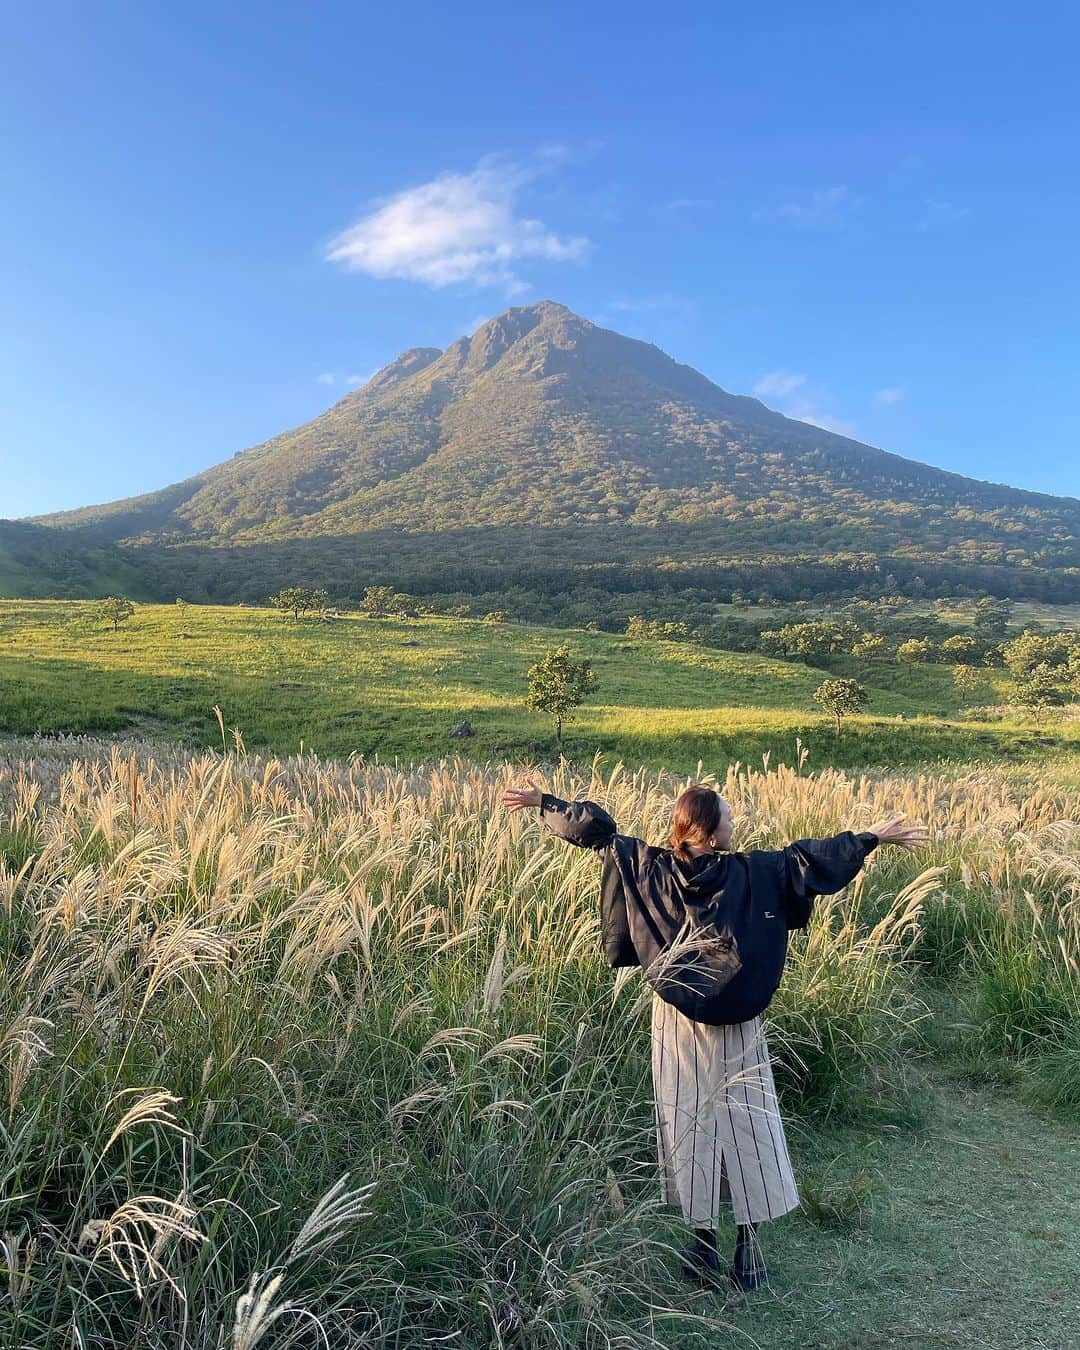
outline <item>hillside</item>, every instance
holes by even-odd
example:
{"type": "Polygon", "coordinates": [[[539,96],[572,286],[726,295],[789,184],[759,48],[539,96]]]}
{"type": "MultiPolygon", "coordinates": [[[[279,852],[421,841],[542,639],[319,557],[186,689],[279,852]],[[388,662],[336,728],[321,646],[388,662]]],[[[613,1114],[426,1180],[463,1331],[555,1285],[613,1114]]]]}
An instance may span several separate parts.
{"type": "Polygon", "coordinates": [[[782,595],[858,588],[911,590],[918,577],[936,593],[961,588],[1066,602],[1080,596],[1080,502],[985,483],[933,468],[783,416],[753,398],[730,394],[651,345],[599,327],[555,303],[510,309],[446,348],[409,350],[317,419],[159,491],[107,504],[31,518],[32,523],[137,553],[149,584],[164,596],[184,577],[196,598],[254,598],[304,568],[342,595],[358,573],[420,591],[487,593],[533,582],[545,589],[664,590],[675,572],[679,585],[717,589],[745,584],[782,595]]]}
{"type": "Polygon", "coordinates": [[[136,599],[148,599],[152,597],[137,553],[111,544],[85,540],[78,531],[63,531],[21,521],[0,520],[0,596],[76,598],[121,591],[136,599]]]}

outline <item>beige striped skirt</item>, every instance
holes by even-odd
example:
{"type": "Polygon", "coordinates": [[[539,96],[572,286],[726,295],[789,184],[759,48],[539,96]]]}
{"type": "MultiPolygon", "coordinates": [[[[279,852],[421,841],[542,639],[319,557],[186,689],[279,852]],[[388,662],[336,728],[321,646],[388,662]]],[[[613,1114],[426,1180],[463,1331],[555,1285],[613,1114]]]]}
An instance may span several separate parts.
{"type": "Polygon", "coordinates": [[[730,1198],[737,1223],[753,1223],[782,1216],[800,1203],[781,1119],[761,1017],[742,1023],[714,1026],[694,1021],[654,993],[652,1008],[652,1063],[661,1190],[664,1203],[680,1207],[686,1220],[695,1226],[711,1226],[718,1216],[720,1200],[730,1198]]]}

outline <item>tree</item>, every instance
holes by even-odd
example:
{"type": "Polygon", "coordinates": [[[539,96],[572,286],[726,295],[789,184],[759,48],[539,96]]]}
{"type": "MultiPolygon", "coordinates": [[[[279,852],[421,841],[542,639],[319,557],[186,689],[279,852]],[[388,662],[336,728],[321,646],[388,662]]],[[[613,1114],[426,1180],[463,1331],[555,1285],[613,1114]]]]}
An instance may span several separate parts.
{"type": "Polygon", "coordinates": [[[532,710],[545,712],[553,717],[557,741],[560,746],[564,719],[583,702],[585,695],[596,688],[596,676],[588,659],[578,662],[572,660],[568,642],[558,647],[548,650],[540,661],[532,666],[527,673],[528,685],[527,706],[532,710]]]}
{"type": "Polygon", "coordinates": [[[885,647],[885,637],[879,634],[866,632],[853,644],[852,655],[862,658],[872,658],[884,655],[885,647]]]}
{"type": "Polygon", "coordinates": [[[979,688],[981,681],[979,673],[971,665],[963,664],[958,664],[953,667],[953,679],[957,690],[966,695],[971,695],[979,688]]]}
{"type": "Polygon", "coordinates": [[[1040,725],[1042,716],[1050,707],[1059,705],[1065,701],[1065,691],[1060,683],[1067,673],[1041,662],[1016,681],[1013,697],[1015,703],[1032,713],[1036,726],[1040,725]]]}
{"type": "Polygon", "coordinates": [[[1080,645],[1075,645],[1069,653],[1068,674],[1070,692],[1075,696],[1080,696],[1080,645]]]}
{"type": "Polygon", "coordinates": [[[384,617],[396,607],[398,602],[398,597],[393,587],[386,585],[366,586],[363,593],[362,604],[362,609],[372,617],[384,617]]]}
{"type": "Polygon", "coordinates": [[[1002,653],[1005,665],[1018,680],[1026,677],[1038,667],[1044,665],[1051,668],[1067,666],[1073,644],[1071,635],[1063,633],[1041,635],[1028,631],[1002,646],[1002,653]]]}
{"type": "Polygon", "coordinates": [[[103,622],[111,622],[116,632],[120,625],[133,615],[135,608],[134,604],[126,597],[109,595],[100,601],[98,608],[99,616],[103,622]]]}
{"type": "Polygon", "coordinates": [[[1012,611],[1012,602],[1008,600],[999,600],[992,597],[985,597],[978,601],[974,607],[972,626],[977,635],[984,640],[992,642],[1000,640],[1006,636],[1012,611]]]}
{"type": "Polygon", "coordinates": [[[814,691],[813,698],[825,712],[833,716],[836,721],[836,735],[840,736],[842,716],[859,712],[869,701],[869,696],[865,688],[852,679],[843,678],[826,680],[814,691]]]}
{"type": "Polygon", "coordinates": [[[919,639],[913,638],[901,644],[897,650],[897,657],[900,661],[912,664],[919,664],[928,662],[933,659],[934,649],[933,644],[927,639],[919,639]]]}
{"type": "Polygon", "coordinates": [[[328,600],[328,592],[323,588],[314,589],[306,587],[293,586],[284,588],[268,598],[270,604],[286,613],[292,612],[296,619],[310,611],[324,608],[328,600]]]}
{"type": "Polygon", "coordinates": [[[975,638],[965,634],[955,634],[945,639],[941,644],[940,651],[942,658],[950,663],[972,665],[977,664],[980,656],[980,647],[975,638]]]}
{"type": "Polygon", "coordinates": [[[793,656],[798,657],[810,664],[825,664],[830,656],[845,649],[850,650],[859,633],[858,626],[850,622],[811,621],[785,625],[778,630],[768,630],[762,633],[762,646],[765,651],[778,653],[786,657],[793,656]]]}
{"type": "Polygon", "coordinates": [[[701,630],[691,629],[690,625],[682,621],[649,620],[640,615],[633,615],[628,619],[625,632],[627,636],[685,642],[690,641],[700,641],[702,637],[701,630]]]}

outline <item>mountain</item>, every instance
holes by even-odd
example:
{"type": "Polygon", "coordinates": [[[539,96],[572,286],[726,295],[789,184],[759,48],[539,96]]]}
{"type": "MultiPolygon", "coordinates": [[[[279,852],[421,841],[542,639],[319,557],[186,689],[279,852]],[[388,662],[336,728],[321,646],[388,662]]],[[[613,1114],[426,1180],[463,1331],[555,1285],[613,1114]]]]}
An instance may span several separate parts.
{"type": "Polygon", "coordinates": [[[98,506],[28,518],[28,523],[140,559],[151,585],[172,589],[179,580],[220,598],[253,596],[318,568],[339,594],[373,578],[443,593],[479,594],[532,585],[651,591],[672,569],[693,584],[724,590],[737,566],[768,592],[768,570],[799,592],[799,567],[845,573],[848,588],[928,587],[1080,599],[1080,502],[986,483],[924,465],[776,413],[754,398],[731,394],[653,346],[595,325],[554,302],[511,308],[445,349],[412,348],[315,420],[159,491],[98,506]]]}

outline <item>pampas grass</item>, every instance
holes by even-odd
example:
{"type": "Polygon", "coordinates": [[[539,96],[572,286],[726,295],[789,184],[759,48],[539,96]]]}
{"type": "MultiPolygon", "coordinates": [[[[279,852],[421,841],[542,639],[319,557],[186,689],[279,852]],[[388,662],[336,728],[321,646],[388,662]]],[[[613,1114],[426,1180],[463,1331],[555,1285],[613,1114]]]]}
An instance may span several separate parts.
{"type": "MultiPolygon", "coordinates": [[[[600,959],[596,857],[549,840],[525,814],[504,815],[495,803],[520,770],[450,759],[409,767],[250,755],[237,750],[192,757],[174,748],[35,743],[0,760],[0,1098],[6,1168],[0,1213],[10,1298],[0,1304],[3,1342],[162,1347],[426,1344],[564,1346],[715,1342],[719,1323],[686,1300],[671,1259],[677,1226],[658,1203],[648,1068],[648,993],[636,971],[610,972],[600,959]]],[[[819,903],[809,932],[795,936],[785,983],[769,1014],[784,1108],[807,1120],[867,1118],[904,1100],[907,1066],[929,1013],[919,983],[928,969],[962,980],[987,1013],[971,1026],[1050,1076],[1074,1070],[1078,909],[1075,801],[1050,791],[1019,798],[1002,777],[876,777],[810,772],[736,765],[719,785],[733,806],[740,846],[772,845],[902,812],[932,824],[935,846],[922,858],[881,850],[853,888],[819,903]]],[[[583,774],[562,763],[546,780],[557,794],[599,799],[627,832],[661,839],[681,777],[597,761],[583,774]]]]}

